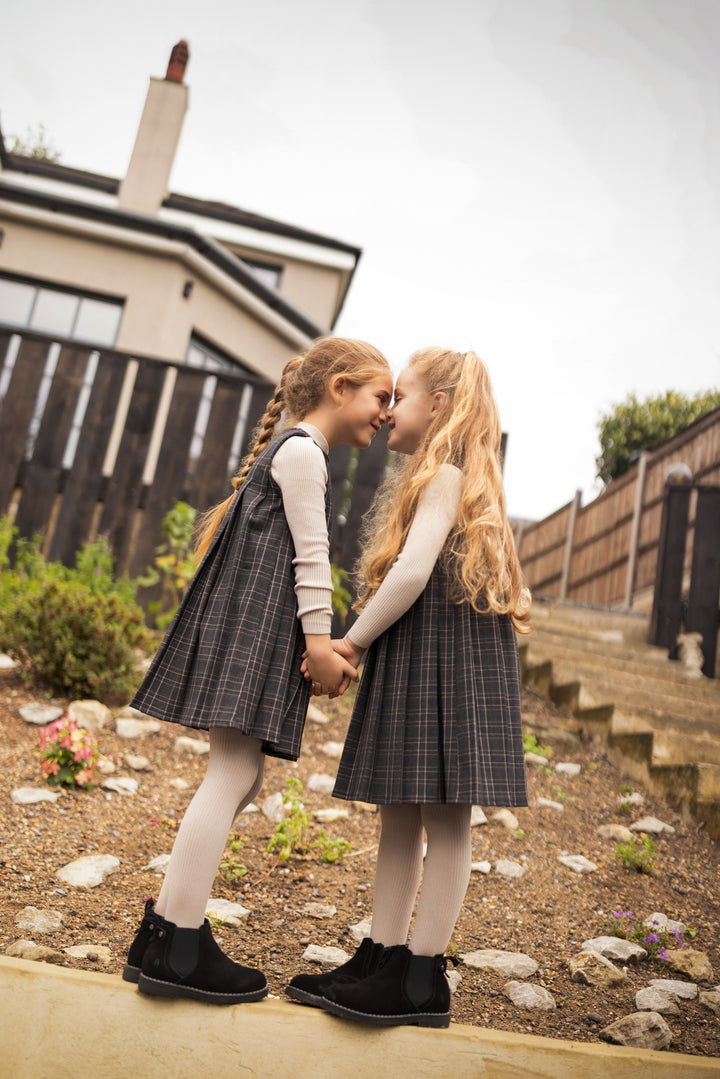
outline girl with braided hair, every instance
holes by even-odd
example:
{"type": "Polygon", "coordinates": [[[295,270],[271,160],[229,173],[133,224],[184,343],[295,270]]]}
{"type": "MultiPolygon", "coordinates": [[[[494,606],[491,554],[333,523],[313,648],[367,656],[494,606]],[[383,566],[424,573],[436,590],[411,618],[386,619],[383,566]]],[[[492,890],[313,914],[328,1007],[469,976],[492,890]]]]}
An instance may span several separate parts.
{"type": "Polygon", "coordinates": [[[356,667],[365,655],[364,668],[336,779],[335,797],[379,804],[381,819],[371,930],[351,960],[333,972],[297,975],[286,990],[292,998],[344,1017],[371,1024],[446,1027],[450,1021],[450,996],[443,958],[465,895],[471,867],[471,806],[527,806],[521,720],[517,632],[529,633],[529,594],[524,588],[504,500],[500,459],[501,427],[487,369],[476,354],[431,347],[415,353],[397,381],[389,421],[388,447],[406,458],[378,494],[361,563],[360,616],[335,648],[356,667]],[[422,875],[412,937],[407,936],[422,875]],[[427,854],[423,864],[423,837],[427,833],[427,854]]]}
{"type": "Polygon", "coordinates": [[[269,991],[263,972],[235,963],[220,950],[203,915],[233,819],[262,789],[264,754],[295,761],[299,753],[311,687],[301,674],[304,653],[314,692],[337,696],[358,676],[355,667],[332,650],[330,634],[332,585],[329,557],[330,497],[328,487],[328,450],[337,443],[365,449],[386,419],[393,388],[390,369],[383,355],[364,341],[322,337],[302,356],[288,362],[259,427],[254,447],[233,482],[236,492],[202,518],[196,548],[202,561],[131,705],[157,718],[209,731],[208,771],[183,817],[156,905],[150,898],[122,974],[142,992],[167,997],[185,996],[221,1005],[261,999],[269,991]],[[289,419],[277,434],[282,413],[289,419]]]}

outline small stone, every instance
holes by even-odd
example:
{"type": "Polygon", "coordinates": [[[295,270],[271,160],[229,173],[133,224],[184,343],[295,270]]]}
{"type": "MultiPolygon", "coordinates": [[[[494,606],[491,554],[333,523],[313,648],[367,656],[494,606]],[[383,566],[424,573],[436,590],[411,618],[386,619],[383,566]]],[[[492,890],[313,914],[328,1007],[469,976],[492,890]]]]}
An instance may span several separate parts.
{"type": "Polygon", "coordinates": [[[620,824],[613,823],[600,826],[597,830],[598,834],[617,843],[626,843],[632,840],[632,834],[628,828],[620,824]]]}
{"type": "Polygon", "coordinates": [[[331,741],[324,744],[321,748],[321,750],[325,755],[336,759],[341,757],[343,749],[343,743],[339,742],[331,741]]]}
{"type": "Polygon", "coordinates": [[[588,1022],[598,1025],[603,1021],[601,1016],[598,1012],[594,1011],[590,1011],[587,1015],[588,1022]]]}
{"type": "Polygon", "coordinates": [[[487,824],[487,818],[481,807],[477,806],[472,806],[471,813],[471,819],[470,821],[471,827],[478,827],[487,824]]]}
{"type": "Polygon", "coordinates": [[[61,928],[63,917],[61,912],[47,909],[41,910],[31,905],[21,910],[14,921],[18,928],[26,932],[45,934],[57,932],[61,928]]]}
{"type": "Polygon", "coordinates": [[[558,860],[566,867],[580,874],[585,874],[595,872],[598,868],[596,864],[590,861],[581,855],[569,855],[567,856],[560,856],[558,860]]]}
{"type": "Polygon", "coordinates": [[[588,950],[580,953],[569,961],[571,981],[600,988],[609,988],[625,984],[628,976],[622,971],[617,969],[611,962],[598,952],[588,950]]]}
{"type": "Polygon", "coordinates": [[[492,814],[491,819],[505,828],[510,831],[518,830],[519,824],[517,817],[507,808],[503,808],[492,814]]]}
{"type": "Polygon", "coordinates": [[[19,714],[24,721],[29,724],[39,726],[45,726],[60,718],[64,713],[64,709],[58,706],[46,704],[41,702],[32,702],[19,708],[19,714]]]}
{"type": "Polygon", "coordinates": [[[113,955],[111,949],[106,946],[98,945],[85,944],[67,947],[63,949],[64,953],[74,958],[85,959],[92,962],[101,962],[107,965],[112,961],[113,955]]]}
{"type": "Polygon", "coordinates": [[[713,990],[699,992],[699,998],[700,1004],[714,1013],[720,1019],[720,990],[715,989],[713,990]]]}
{"type": "Polygon", "coordinates": [[[559,773],[571,776],[576,776],[580,774],[581,770],[581,765],[576,763],[568,762],[558,762],[555,766],[555,770],[559,773]]]}
{"type": "Polygon", "coordinates": [[[596,951],[608,959],[634,963],[639,962],[647,958],[648,952],[635,942],[613,936],[600,936],[584,941],[582,947],[586,951],[596,951]]]}
{"type": "Polygon", "coordinates": [[[691,982],[667,979],[651,979],[650,986],[656,988],[667,991],[679,999],[687,999],[689,1000],[698,998],[698,986],[691,982]]]}
{"type": "Polygon", "coordinates": [[[330,904],[325,904],[317,902],[307,902],[300,910],[300,914],[317,919],[330,919],[336,915],[337,910],[335,906],[330,904]]]}
{"type": "Polygon", "coordinates": [[[179,754],[184,753],[197,756],[208,754],[210,749],[209,742],[201,739],[185,736],[181,736],[176,739],[174,746],[174,751],[179,754]]]}
{"type": "Polygon", "coordinates": [[[310,776],[307,785],[309,790],[318,793],[327,794],[331,794],[334,788],[335,780],[333,776],[323,774],[315,773],[310,776]]]}
{"type": "Polygon", "coordinates": [[[654,912],[644,920],[642,924],[649,929],[662,930],[673,934],[678,933],[682,935],[687,932],[687,926],[683,923],[668,918],[664,913],[658,912],[654,912]]]}
{"type": "Polygon", "coordinates": [[[536,806],[543,808],[550,808],[559,812],[564,812],[564,804],[542,797],[536,799],[536,806]]]}
{"type": "Polygon", "coordinates": [[[639,792],[632,792],[621,796],[618,800],[618,805],[638,805],[644,803],[644,796],[639,792]]]}
{"type": "Polygon", "coordinates": [[[471,862],[471,872],[476,872],[488,875],[492,869],[492,864],[488,861],[471,862]]]}
{"type": "Polygon", "coordinates": [[[146,865],[142,867],[144,871],[151,871],[161,875],[165,873],[170,860],[170,854],[164,854],[157,856],[146,865]]]}
{"type": "Polygon", "coordinates": [[[0,673],[14,671],[19,665],[13,658],[5,653],[0,653],[0,673]]]}
{"type": "Polygon", "coordinates": [[[190,784],[184,779],[180,777],[176,777],[169,781],[169,786],[176,790],[180,791],[184,791],[190,789],[190,784]]]}
{"type": "Polygon", "coordinates": [[[130,777],[116,777],[112,776],[104,780],[101,785],[103,789],[109,790],[123,795],[130,796],[137,794],[139,784],[137,779],[130,777]]]}
{"type": "Polygon", "coordinates": [[[359,944],[360,944],[365,937],[369,937],[371,932],[371,922],[365,919],[350,927],[349,931],[354,940],[359,944]]]}
{"type": "Polygon", "coordinates": [[[93,733],[97,733],[105,728],[112,719],[112,713],[108,707],[96,700],[75,700],[69,705],[67,713],[68,719],[74,720],[78,727],[93,733]]]}
{"type": "Polygon", "coordinates": [[[371,813],[376,813],[379,807],[375,804],[357,801],[353,801],[352,804],[353,808],[360,812],[371,813]]]}
{"type": "Polygon", "coordinates": [[[637,1012],[620,1019],[599,1031],[599,1036],[602,1040],[615,1044],[647,1049],[653,1049],[658,1050],[668,1048],[672,1041],[672,1034],[669,1027],[657,1012],[637,1012]]]}
{"type": "Polygon", "coordinates": [[[307,720],[317,724],[327,724],[329,720],[327,715],[319,709],[316,705],[311,702],[308,706],[307,715],[307,720]]]}
{"type": "Polygon", "coordinates": [[[11,799],[14,804],[23,805],[35,804],[44,802],[55,803],[61,796],[61,792],[52,792],[46,789],[34,788],[17,788],[11,792],[11,799]]]}
{"type": "Polygon", "coordinates": [[[661,989],[648,987],[638,990],[635,996],[635,1006],[638,1011],[652,1011],[664,1015],[671,1015],[675,1016],[681,1014],[677,1003],[677,999],[673,994],[661,989]]]}
{"type": "Polygon", "coordinates": [[[548,759],[541,755],[527,751],[524,755],[525,762],[540,766],[548,766],[548,759]]]}
{"type": "Polygon", "coordinates": [[[135,771],[147,771],[151,770],[151,765],[149,759],[142,755],[126,754],[124,759],[128,767],[135,771]]]}
{"type": "Polygon", "coordinates": [[[534,974],[538,969],[539,964],[529,956],[523,953],[508,952],[495,949],[482,949],[467,953],[462,956],[465,965],[473,969],[482,970],[493,970],[509,979],[527,978],[534,974]]]}
{"type": "Polygon", "coordinates": [[[140,718],[117,716],[115,725],[117,736],[126,739],[133,739],[142,737],[159,732],[161,728],[160,722],[149,718],[140,718]]]}
{"type": "Polygon", "coordinates": [[[65,957],[63,952],[26,940],[20,940],[15,942],[6,949],[5,954],[10,957],[61,965],[65,963],[65,957]]]}
{"type": "Polygon", "coordinates": [[[309,945],[306,949],[302,956],[304,960],[318,964],[329,969],[342,965],[350,959],[350,955],[342,949],[333,947],[324,947],[316,945],[309,945]]]}
{"type": "Polygon", "coordinates": [[[56,876],[71,887],[87,888],[95,887],[103,883],[107,876],[117,871],[121,865],[119,859],[110,855],[90,855],[78,859],[68,864],[57,871],[56,876]]]}
{"type": "Polygon", "coordinates": [[[672,970],[685,975],[693,982],[710,984],[713,979],[713,971],[706,953],[693,949],[668,949],[660,959],[672,970]]]}
{"type": "Polygon", "coordinates": [[[503,992],[516,1006],[530,1010],[535,1009],[546,1011],[555,1011],[556,1003],[550,992],[541,986],[529,983],[514,980],[506,983],[503,987],[503,992]]]}
{"type": "Polygon", "coordinates": [[[650,816],[635,822],[630,825],[630,830],[634,832],[642,832],[656,834],[666,833],[671,834],[675,833],[675,828],[659,820],[658,818],[650,816]]]}
{"type": "Polygon", "coordinates": [[[226,925],[233,927],[238,927],[247,920],[250,910],[241,905],[221,898],[215,898],[211,896],[206,906],[205,913],[208,918],[212,919],[216,919],[226,925]]]}
{"type": "Polygon", "coordinates": [[[241,812],[243,814],[254,814],[260,812],[258,807],[255,803],[251,802],[246,805],[241,812]]]}
{"type": "Polygon", "coordinates": [[[451,994],[455,994],[459,989],[462,978],[458,970],[453,968],[447,970],[445,975],[450,989],[451,994]]]}
{"type": "Polygon", "coordinates": [[[279,792],[275,792],[264,799],[262,806],[262,813],[270,823],[277,825],[283,821],[288,814],[290,808],[288,804],[284,802],[283,795],[279,792]]]}
{"type": "Polygon", "coordinates": [[[496,861],[495,866],[495,871],[501,876],[507,879],[520,879],[527,871],[527,867],[517,862],[510,860],[501,859],[496,861]]]}
{"type": "Polygon", "coordinates": [[[331,808],[320,809],[313,812],[313,818],[322,823],[330,823],[339,820],[349,818],[349,809],[331,808]]]}
{"type": "Polygon", "coordinates": [[[96,769],[103,775],[112,775],[116,770],[116,766],[110,759],[103,755],[100,755],[96,763],[96,769]]]}

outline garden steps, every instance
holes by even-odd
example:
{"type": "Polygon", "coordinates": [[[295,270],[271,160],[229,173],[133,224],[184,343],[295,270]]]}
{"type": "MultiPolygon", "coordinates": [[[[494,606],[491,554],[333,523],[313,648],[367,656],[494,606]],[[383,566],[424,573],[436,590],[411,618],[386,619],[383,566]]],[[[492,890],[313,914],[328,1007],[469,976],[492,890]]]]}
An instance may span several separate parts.
{"type": "Polygon", "coordinates": [[[520,641],[523,686],[549,698],[585,732],[599,738],[607,745],[609,757],[624,771],[670,801],[675,808],[705,825],[709,833],[720,841],[720,680],[692,676],[678,663],[668,660],[666,651],[646,644],[649,616],[535,602],[533,610],[533,635],[520,641]]]}

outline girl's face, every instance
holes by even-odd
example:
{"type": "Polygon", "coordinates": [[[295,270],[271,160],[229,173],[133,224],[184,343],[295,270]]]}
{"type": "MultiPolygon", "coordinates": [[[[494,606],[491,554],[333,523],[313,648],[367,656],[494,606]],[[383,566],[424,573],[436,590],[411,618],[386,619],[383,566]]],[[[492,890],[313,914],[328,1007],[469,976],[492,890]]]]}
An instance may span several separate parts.
{"type": "Polygon", "coordinates": [[[392,380],[389,374],[357,387],[343,386],[340,399],[341,403],[336,417],[339,424],[340,442],[359,448],[367,448],[375,435],[388,418],[388,407],[392,398],[392,380]]]}
{"type": "Polygon", "coordinates": [[[445,397],[444,393],[431,394],[426,387],[424,379],[409,367],[399,374],[395,387],[393,405],[388,414],[389,432],[388,447],[392,450],[405,454],[413,454],[420,444],[445,397]]]}

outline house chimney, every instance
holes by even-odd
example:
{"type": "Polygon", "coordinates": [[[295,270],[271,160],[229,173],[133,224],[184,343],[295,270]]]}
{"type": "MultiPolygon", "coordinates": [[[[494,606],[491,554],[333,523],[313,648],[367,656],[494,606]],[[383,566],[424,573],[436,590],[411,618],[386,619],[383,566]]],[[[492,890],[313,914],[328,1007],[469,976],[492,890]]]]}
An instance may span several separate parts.
{"type": "Polygon", "coordinates": [[[188,87],[182,82],[189,55],[187,42],[182,40],[173,47],[165,79],[151,77],[145,104],[126,176],[119,188],[118,203],[120,208],[155,214],[169,193],[169,178],[177,148],[188,103],[188,87]]]}

